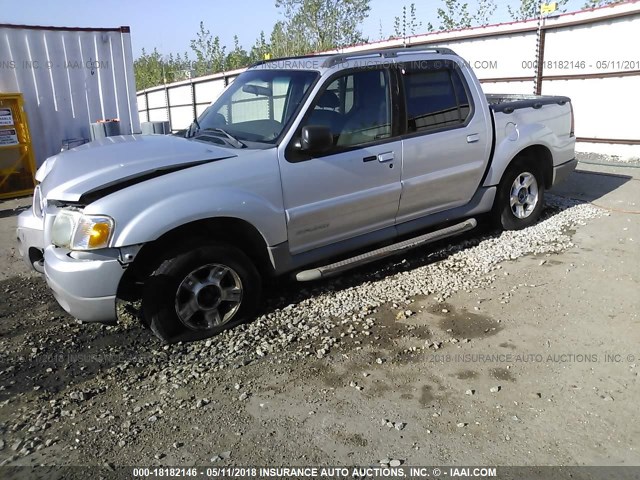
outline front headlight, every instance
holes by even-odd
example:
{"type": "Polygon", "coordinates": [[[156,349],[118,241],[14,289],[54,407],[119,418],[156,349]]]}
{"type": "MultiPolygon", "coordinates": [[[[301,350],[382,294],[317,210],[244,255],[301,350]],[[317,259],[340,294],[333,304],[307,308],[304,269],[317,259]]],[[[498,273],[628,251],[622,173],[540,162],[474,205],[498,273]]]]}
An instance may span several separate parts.
{"type": "Polygon", "coordinates": [[[54,245],[75,250],[90,250],[104,248],[108,247],[113,232],[114,222],[110,217],[102,215],[85,215],[78,211],[63,209],[57,215],[52,227],[51,238],[54,245]]]}

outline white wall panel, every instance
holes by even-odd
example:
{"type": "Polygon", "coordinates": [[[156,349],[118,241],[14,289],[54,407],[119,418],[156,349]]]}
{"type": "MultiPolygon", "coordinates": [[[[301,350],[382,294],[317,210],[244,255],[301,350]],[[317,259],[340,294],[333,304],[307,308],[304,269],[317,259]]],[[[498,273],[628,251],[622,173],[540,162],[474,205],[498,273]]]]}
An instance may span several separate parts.
{"type": "Polygon", "coordinates": [[[130,40],[128,31],[119,29],[101,30],[74,30],[51,27],[19,28],[7,25],[0,25],[0,49],[5,68],[0,68],[0,92],[21,92],[24,96],[37,166],[41,164],[46,158],[59,152],[64,140],[72,138],[90,138],[89,124],[98,120],[119,118],[122,133],[140,132],[130,40]]]}
{"type": "Polygon", "coordinates": [[[638,50],[640,43],[640,19],[619,18],[588,25],[582,25],[549,31],[545,40],[545,64],[544,75],[565,75],[569,73],[587,74],[612,72],[631,69],[640,70],[640,54],[638,50]]]}
{"type": "Polygon", "coordinates": [[[520,94],[525,93],[529,94],[533,93],[533,81],[526,82],[483,82],[482,85],[483,91],[487,94],[520,94]]]}
{"type": "Polygon", "coordinates": [[[637,116],[640,111],[640,77],[625,77],[597,79],[545,81],[543,87],[543,94],[569,96],[572,100],[576,122],[576,137],[619,139],[640,139],[640,123],[637,116]],[[626,94],[622,92],[637,92],[634,94],[626,94]]]}
{"type": "Polygon", "coordinates": [[[193,111],[192,106],[188,106],[180,107],[172,107],[171,112],[171,129],[176,130],[186,128],[190,125],[193,120],[193,111]]]}
{"type": "Polygon", "coordinates": [[[204,105],[197,105],[196,108],[196,112],[199,117],[208,107],[210,105],[208,104],[204,105]]]}
{"type": "Polygon", "coordinates": [[[451,48],[467,61],[479,79],[530,76],[534,74],[533,64],[535,57],[536,34],[532,32],[516,34],[448,42],[443,45],[451,48]]]}
{"type": "Polygon", "coordinates": [[[203,102],[211,103],[221,94],[225,87],[223,79],[217,79],[215,80],[211,80],[207,82],[199,83],[195,84],[195,95],[197,103],[205,103],[203,102]]]}
{"type": "Polygon", "coordinates": [[[182,85],[175,87],[168,88],[168,92],[170,105],[188,105],[192,104],[191,87],[188,83],[187,85],[182,85]]]}
{"type": "Polygon", "coordinates": [[[165,91],[164,89],[159,89],[161,90],[152,91],[147,94],[148,108],[150,109],[163,108],[167,106],[165,91]]]}
{"type": "Polygon", "coordinates": [[[163,108],[161,109],[149,110],[149,121],[167,121],[169,120],[167,112],[167,110],[163,108]]]}
{"type": "Polygon", "coordinates": [[[138,95],[137,98],[138,108],[140,112],[146,110],[147,106],[146,96],[143,93],[142,95],[138,95]]]}
{"type": "Polygon", "coordinates": [[[145,110],[143,110],[139,112],[139,119],[141,123],[150,121],[149,120],[149,112],[145,110]]]}

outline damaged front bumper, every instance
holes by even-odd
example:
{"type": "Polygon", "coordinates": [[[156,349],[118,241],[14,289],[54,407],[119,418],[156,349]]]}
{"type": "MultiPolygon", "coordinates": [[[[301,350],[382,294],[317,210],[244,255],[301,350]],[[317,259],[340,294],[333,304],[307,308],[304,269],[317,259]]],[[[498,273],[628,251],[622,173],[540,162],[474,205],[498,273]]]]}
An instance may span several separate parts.
{"type": "Polygon", "coordinates": [[[63,309],[79,320],[90,322],[112,322],[117,320],[116,305],[116,296],[120,282],[126,268],[119,260],[120,251],[116,249],[107,249],[95,252],[76,252],[50,245],[45,249],[44,258],[44,269],[47,283],[53,292],[54,296],[63,309]]]}
{"type": "Polygon", "coordinates": [[[40,273],[44,273],[44,219],[35,215],[32,208],[18,215],[18,223],[16,232],[19,252],[28,267],[40,273]]]}

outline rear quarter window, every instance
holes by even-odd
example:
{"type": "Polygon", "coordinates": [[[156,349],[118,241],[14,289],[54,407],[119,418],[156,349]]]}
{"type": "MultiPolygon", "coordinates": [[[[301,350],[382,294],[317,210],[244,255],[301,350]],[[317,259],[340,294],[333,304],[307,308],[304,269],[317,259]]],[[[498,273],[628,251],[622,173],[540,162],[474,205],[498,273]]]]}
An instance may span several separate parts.
{"type": "Polygon", "coordinates": [[[428,69],[404,69],[404,81],[408,122],[407,129],[408,133],[423,132],[457,127],[465,122],[471,112],[470,104],[464,84],[458,71],[451,69],[442,69],[438,70],[428,69]]]}

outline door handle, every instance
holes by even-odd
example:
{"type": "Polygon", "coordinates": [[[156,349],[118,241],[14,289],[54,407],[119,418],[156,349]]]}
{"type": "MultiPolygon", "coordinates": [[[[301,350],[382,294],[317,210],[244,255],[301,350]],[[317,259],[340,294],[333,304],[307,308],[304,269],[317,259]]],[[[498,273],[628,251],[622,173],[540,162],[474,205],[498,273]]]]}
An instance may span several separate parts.
{"type": "Polygon", "coordinates": [[[394,159],[394,152],[385,152],[387,153],[382,153],[377,156],[379,163],[383,163],[395,160],[394,159]]]}
{"type": "Polygon", "coordinates": [[[479,134],[475,133],[467,136],[467,143],[474,143],[478,142],[480,138],[479,134]]]}

